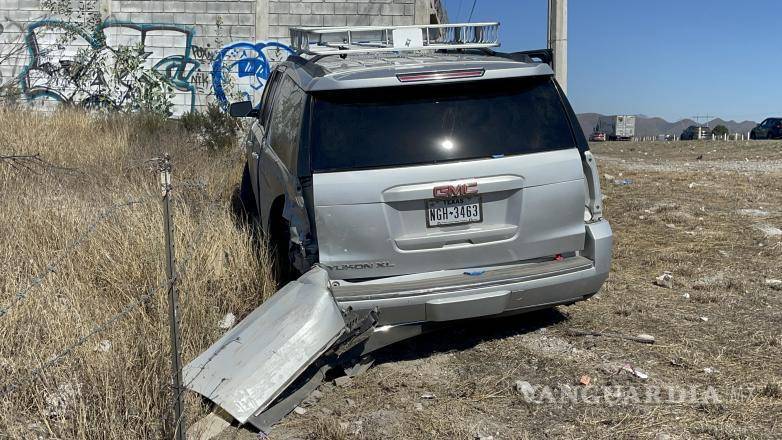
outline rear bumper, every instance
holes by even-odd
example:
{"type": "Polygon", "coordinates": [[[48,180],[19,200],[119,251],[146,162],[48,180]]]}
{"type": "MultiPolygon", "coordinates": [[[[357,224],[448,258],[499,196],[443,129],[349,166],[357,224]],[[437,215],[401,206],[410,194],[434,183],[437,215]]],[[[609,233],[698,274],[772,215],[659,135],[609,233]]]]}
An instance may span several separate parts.
{"type": "Polygon", "coordinates": [[[586,241],[584,249],[580,254],[561,261],[547,261],[495,268],[478,268],[468,275],[460,271],[442,271],[437,273],[400,277],[380,281],[331,286],[334,297],[341,306],[357,310],[378,308],[380,325],[394,325],[427,322],[437,322],[480,317],[540,308],[578,301],[597,292],[608,276],[611,261],[612,233],[609,222],[602,220],[586,225],[586,241]]]}

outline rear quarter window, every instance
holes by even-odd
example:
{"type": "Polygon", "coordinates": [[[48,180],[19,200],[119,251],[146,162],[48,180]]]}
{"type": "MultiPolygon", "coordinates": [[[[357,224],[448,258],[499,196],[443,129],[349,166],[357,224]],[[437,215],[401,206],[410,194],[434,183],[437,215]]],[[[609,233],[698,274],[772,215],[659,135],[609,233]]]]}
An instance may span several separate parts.
{"type": "Polygon", "coordinates": [[[271,145],[281,161],[285,164],[289,171],[294,171],[296,167],[296,161],[301,131],[301,123],[306,95],[289,76],[283,77],[276,95],[276,101],[273,108],[269,125],[270,132],[269,136],[271,145]]]}

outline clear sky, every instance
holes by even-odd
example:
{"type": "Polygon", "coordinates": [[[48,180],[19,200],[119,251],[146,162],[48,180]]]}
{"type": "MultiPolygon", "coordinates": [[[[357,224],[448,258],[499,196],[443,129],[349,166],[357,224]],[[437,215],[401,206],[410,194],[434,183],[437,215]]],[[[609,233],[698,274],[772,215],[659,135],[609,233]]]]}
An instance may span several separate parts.
{"type": "MultiPolygon", "coordinates": [[[[759,121],[768,116],[782,116],[782,3],[775,0],[650,0],[569,0],[569,97],[576,111],[609,114],[641,114],[661,117],[673,121],[696,115],[710,115],[726,119],[759,121]]],[[[547,0],[477,0],[472,21],[501,21],[502,51],[528,50],[546,47],[547,0]]],[[[444,0],[451,22],[467,21],[474,0],[444,0]]]]}

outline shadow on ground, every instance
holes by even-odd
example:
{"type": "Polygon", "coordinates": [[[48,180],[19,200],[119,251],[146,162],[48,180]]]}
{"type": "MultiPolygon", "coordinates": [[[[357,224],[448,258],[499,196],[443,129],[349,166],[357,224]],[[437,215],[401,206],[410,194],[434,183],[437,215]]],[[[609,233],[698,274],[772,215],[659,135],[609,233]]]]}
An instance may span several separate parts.
{"type": "Polygon", "coordinates": [[[485,341],[503,339],[528,333],[563,322],[569,318],[556,308],[551,308],[518,315],[500,318],[486,318],[450,323],[432,331],[410,339],[404,340],[379,350],[373,353],[376,365],[384,363],[425,358],[436,354],[468,350],[485,341]]]}

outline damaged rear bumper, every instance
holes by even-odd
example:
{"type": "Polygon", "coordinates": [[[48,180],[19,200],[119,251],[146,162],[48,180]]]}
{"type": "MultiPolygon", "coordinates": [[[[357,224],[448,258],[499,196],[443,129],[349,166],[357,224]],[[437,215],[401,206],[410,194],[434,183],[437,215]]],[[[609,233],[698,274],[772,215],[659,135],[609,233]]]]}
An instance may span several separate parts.
{"type": "Polygon", "coordinates": [[[506,266],[410,275],[358,283],[332,282],[331,291],[341,307],[356,310],[379,309],[379,325],[394,325],[423,322],[437,322],[496,315],[574,302],[585,298],[597,292],[607,278],[610,267],[612,240],[612,232],[607,220],[587,224],[586,244],[582,252],[559,261],[543,261],[506,266]]]}

